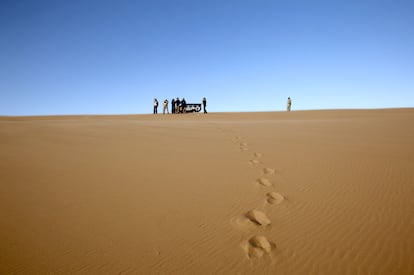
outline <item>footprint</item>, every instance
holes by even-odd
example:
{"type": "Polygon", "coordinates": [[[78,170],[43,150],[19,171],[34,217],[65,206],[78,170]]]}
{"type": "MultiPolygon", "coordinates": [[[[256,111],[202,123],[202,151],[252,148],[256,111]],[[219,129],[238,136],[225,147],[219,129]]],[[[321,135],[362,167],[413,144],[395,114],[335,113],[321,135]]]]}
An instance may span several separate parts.
{"type": "Polygon", "coordinates": [[[255,181],[258,183],[264,186],[268,187],[272,186],[272,184],[268,179],[264,178],[259,178],[255,181]]]}
{"type": "Polygon", "coordinates": [[[270,253],[272,249],[272,245],[265,236],[253,236],[253,237],[249,239],[249,244],[256,248],[258,248],[262,250],[267,253],[270,253]]]}
{"type": "Polygon", "coordinates": [[[266,226],[271,224],[271,222],[269,218],[268,218],[266,214],[258,210],[251,210],[247,212],[245,216],[251,221],[257,224],[257,225],[266,226]]]}
{"type": "Polygon", "coordinates": [[[255,152],[253,155],[254,155],[254,157],[258,158],[262,157],[262,153],[255,152]]]}
{"type": "Polygon", "coordinates": [[[263,171],[264,174],[269,175],[275,174],[276,170],[271,168],[264,168],[263,171]]]}
{"type": "Polygon", "coordinates": [[[275,192],[271,192],[267,193],[267,202],[270,204],[277,204],[275,205],[282,203],[284,200],[285,199],[284,196],[279,193],[275,192]]]}
{"type": "Polygon", "coordinates": [[[256,165],[260,164],[260,161],[255,159],[251,160],[249,160],[249,164],[254,165],[256,165]]]}
{"type": "Polygon", "coordinates": [[[247,151],[248,149],[248,147],[246,146],[240,145],[240,150],[243,151],[247,151]]]}
{"type": "Polygon", "coordinates": [[[271,253],[272,249],[276,248],[275,244],[271,242],[264,236],[258,235],[260,236],[254,236],[250,238],[247,242],[245,250],[246,250],[249,259],[252,258],[260,258],[267,254],[271,253]]]}

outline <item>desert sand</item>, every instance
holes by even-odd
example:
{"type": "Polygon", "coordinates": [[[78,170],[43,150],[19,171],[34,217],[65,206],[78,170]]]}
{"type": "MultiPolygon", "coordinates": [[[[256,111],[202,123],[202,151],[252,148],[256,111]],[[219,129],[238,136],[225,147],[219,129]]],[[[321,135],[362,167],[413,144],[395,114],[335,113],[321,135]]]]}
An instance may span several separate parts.
{"type": "Polygon", "coordinates": [[[7,117],[0,117],[0,274],[414,274],[414,109],[381,109],[377,110],[326,110],[283,112],[158,115],[7,117]]]}

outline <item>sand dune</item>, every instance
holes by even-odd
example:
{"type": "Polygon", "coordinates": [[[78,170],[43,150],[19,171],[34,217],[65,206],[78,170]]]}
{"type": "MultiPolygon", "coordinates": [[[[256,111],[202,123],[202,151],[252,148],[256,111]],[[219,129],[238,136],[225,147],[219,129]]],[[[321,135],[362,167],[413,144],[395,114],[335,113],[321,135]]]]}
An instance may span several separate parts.
{"type": "Polygon", "coordinates": [[[384,109],[380,110],[341,110],[259,113],[224,113],[173,115],[86,116],[0,117],[0,274],[414,274],[414,109],[384,109]]]}

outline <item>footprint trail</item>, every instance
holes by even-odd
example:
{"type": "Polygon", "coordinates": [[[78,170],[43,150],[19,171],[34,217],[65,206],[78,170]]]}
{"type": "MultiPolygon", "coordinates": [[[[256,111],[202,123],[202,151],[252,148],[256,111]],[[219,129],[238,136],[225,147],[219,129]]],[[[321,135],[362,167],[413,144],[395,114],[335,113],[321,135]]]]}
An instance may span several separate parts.
{"type": "MultiPolygon", "coordinates": [[[[248,222],[256,226],[249,228],[250,236],[242,242],[242,247],[245,252],[248,259],[257,258],[261,258],[266,255],[271,254],[276,247],[276,244],[269,240],[266,236],[262,235],[265,227],[267,232],[272,230],[271,226],[272,222],[267,213],[257,209],[253,209],[245,212],[244,216],[248,222]]],[[[268,205],[277,206],[285,201],[285,196],[277,192],[273,188],[275,187],[270,178],[277,173],[276,169],[270,167],[266,167],[265,163],[262,160],[263,154],[257,151],[252,153],[251,157],[247,162],[248,164],[258,170],[258,177],[255,182],[257,184],[263,188],[265,188],[269,191],[265,194],[264,200],[268,205]]],[[[249,150],[248,143],[240,136],[233,136],[232,141],[240,150],[241,153],[249,150]]]]}

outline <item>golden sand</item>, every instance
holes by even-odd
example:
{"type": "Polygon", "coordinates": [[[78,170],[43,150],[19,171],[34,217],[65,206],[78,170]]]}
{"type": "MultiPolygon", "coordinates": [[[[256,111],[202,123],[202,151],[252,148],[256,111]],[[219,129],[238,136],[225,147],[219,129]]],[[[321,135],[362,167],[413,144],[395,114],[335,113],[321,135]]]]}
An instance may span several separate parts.
{"type": "Polygon", "coordinates": [[[257,113],[224,113],[173,115],[0,117],[0,274],[414,274],[414,109],[385,109],[381,110],[346,110],[257,113]]]}

